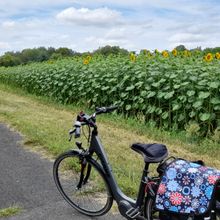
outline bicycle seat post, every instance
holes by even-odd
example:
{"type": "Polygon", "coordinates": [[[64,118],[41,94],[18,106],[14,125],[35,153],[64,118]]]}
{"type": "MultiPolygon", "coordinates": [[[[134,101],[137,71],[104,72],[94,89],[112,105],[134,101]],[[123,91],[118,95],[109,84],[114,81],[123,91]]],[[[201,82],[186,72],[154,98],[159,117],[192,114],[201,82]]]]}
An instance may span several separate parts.
{"type": "Polygon", "coordinates": [[[136,206],[140,208],[143,204],[143,202],[145,195],[145,185],[147,184],[146,180],[147,182],[147,179],[149,171],[148,172],[149,167],[149,163],[145,163],[145,168],[144,166],[143,173],[141,179],[139,190],[136,203],[136,206]]]}

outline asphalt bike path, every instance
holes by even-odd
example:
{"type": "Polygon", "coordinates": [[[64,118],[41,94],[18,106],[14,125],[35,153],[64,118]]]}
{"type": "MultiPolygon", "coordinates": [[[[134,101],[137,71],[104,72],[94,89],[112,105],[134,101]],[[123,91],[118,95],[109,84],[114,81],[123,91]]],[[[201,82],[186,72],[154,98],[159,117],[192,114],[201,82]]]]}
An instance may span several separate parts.
{"type": "Polygon", "coordinates": [[[53,162],[43,158],[39,155],[23,148],[20,143],[22,139],[18,133],[12,131],[4,124],[0,123],[0,209],[9,207],[15,205],[22,207],[22,212],[16,216],[4,218],[0,218],[6,220],[84,220],[120,220],[125,219],[117,213],[115,214],[109,213],[103,216],[96,218],[92,218],[82,215],[72,208],[66,203],[58,192],[54,183],[52,173],[53,162]]]}

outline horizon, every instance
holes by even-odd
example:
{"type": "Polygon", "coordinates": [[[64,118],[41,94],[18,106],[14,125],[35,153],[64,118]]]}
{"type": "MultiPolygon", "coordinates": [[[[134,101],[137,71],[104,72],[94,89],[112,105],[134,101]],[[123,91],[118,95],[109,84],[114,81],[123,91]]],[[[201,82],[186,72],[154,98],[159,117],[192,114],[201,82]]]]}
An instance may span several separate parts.
{"type": "MultiPolygon", "coordinates": [[[[167,49],[163,50],[159,50],[157,48],[150,50],[149,50],[146,48],[141,49],[137,51],[134,51],[130,50],[130,51],[125,48],[119,46],[111,45],[113,46],[107,45],[100,47],[93,49],[95,50],[89,51],[83,51],[81,52],[70,49],[72,48],[64,47],[57,47],[47,46],[49,47],[42,46],[30,48],[25,48],[21,50],[13,51],[7,51],[2,54],[2,56],[0,53],[0,57],[3,56],[8,53],[21,53],[25,50],[32,50],[41,48],[45,48],[47,51],[50,48],[52,48],[56,50],[62,48],[66,48],[70,50],[72,50],[73,53],[78,53],[82,54],[91,53],[91,54],[95,52],[99,49],[110,46],[111,47],[119,47],[120,49],[124,49],[128,51],[129,53],[133,52],[137,54],[139,54],[142,50],[146,50],[152,52],[152,53],[156,50],[158,50],[160,52],[166,51],[171,52],[172,52],[172,50],[177,48],[179,46],[186,46],[184,45],[178,45],[170,50],[167,49]]],[[[198,49],[202,51],[207,49],[211,49],[220,48],[220,47],[207,48],[203,48],[202,50],[201,46],[197,46],[199,47],[189,49],[185,47],[187,51],[188,50],[194,50],[198,49]]]]}

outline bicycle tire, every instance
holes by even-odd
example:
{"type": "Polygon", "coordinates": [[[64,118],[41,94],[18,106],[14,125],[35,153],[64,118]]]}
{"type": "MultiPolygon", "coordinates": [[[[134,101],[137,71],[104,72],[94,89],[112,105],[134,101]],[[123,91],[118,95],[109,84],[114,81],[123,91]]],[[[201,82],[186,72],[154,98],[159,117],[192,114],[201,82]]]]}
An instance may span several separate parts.
{"type": "MultiPolygon", "coordinates": [[[[144,210],[144,214],[147,220],[160,220],[160,219],[164,217],[160,216],[159,212],[154,209],[154,199],[152,198],[147,198],[145,203],[144,210]]],[[[216,213],[216,220],[220,220],[220,213],[216,213]]],[[[200,218],[195,218],[198,219],[202,219],[200,218]]],[[[167,219],[167,218],[168,217],[164,218],[167,219]]]]}
{"type": "MultiPolygon", "coordinates": [[[[220,210],[218,206],[218,208],[216,207],[217,208],[216,211],[216,220],[220,220],[220,210]]],[[[219,200],[218,202],[220,203],[219,200]]]]}
{"type": "Polygon", "coordinates": [[[53,168],[53,174],[55,183],[59,191],[65,200],[74,208],[81,213],[90,216],[99,216],[103,215],[109,211],[112,205],[113,201],[113,197],[109,186],[106,180],[105,175],[100,166],[96,161],[89,157],[83,157],[80,151],[72,150],[61,155],[55,160],[53,168]],[[82,168],[82,159],[86,165],[85,168],[82,168]],[[80,181],[82,186],[79,189],[80,181]],[[91,167],[91,171],[87,171],[90,169],[91,167]],[[81,181],[85,180],[85,182],[81,181]]]}
{"type": "Polygon", "coordinates": [[[144,206],[144,216],[145,216],[147,220],[157,220],[161,219],[159,217],[159,212],[156,212],[154,209],[154,199],[150,197],[146,198],[146,200],[144,206]]]}

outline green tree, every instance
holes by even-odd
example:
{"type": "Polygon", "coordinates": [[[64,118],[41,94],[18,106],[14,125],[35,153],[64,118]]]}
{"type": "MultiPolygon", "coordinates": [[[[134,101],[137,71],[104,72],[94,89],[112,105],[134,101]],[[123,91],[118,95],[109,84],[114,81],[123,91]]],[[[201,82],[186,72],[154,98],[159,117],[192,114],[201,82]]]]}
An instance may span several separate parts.
{"type": "Polygon", "coordinates": [[[128,51],[117,46],[112,46],[106,45],[108,46],[101,47],[98,49],[94,51],[93,50],[93,54],[100,54],[106,56],[111,55],[109,54],[113,54],[115,55],[120,54],[127,55],[129,52],[128,51]]]}
{"type": "Polygon", "coordinates": [[[206,54],[207,53],[211,53],[216,54],[214,53],[220,52],[220,47],[217,47],[213,48],[206,48],[202,51],[206,54]]]}
{"type": "Polygon", "coordinates": [[[57,60],[62,58],[63,57],[62,54],[55,52],[51,55],[50,59],[57,60]]]}
{"type": "Polygon", "coordinates": [[[176,48],[175,46],[176,50],[181,51],[183,51],[187,49],[184,45],[178,45],[176,48]]]}
{"type": "Polygon", "coordinates": [[[0,66],[6,66],[4,67],[14,66],[20,64],[20,60],[16,57],[11,55],[12,54],[7,53],[1,57],[0,60],[0,66]]]}
{"type": "Polygon", "coordinates": [[[70,49],[65,47],[61,47],[57,49],[56,48],[55,53],[60,54],[65,57],[66,56],[71,56],[75,53],[70,49]]]}

